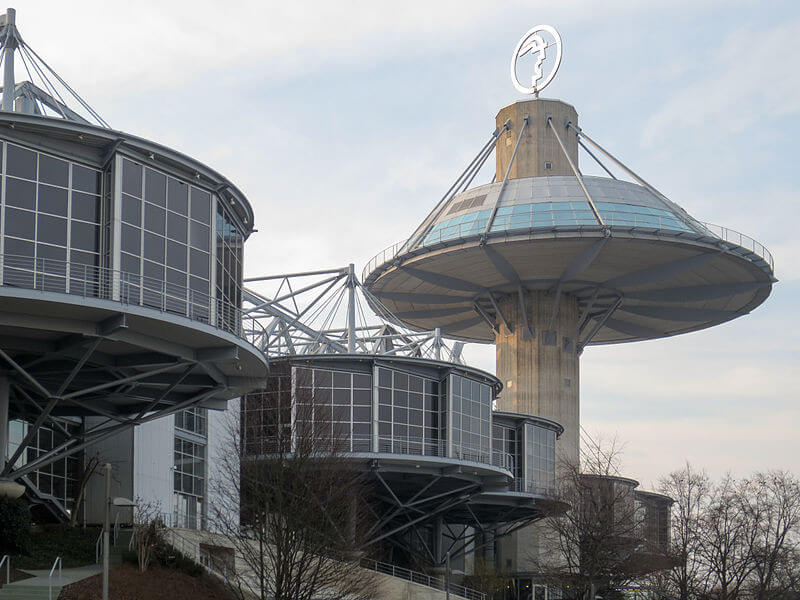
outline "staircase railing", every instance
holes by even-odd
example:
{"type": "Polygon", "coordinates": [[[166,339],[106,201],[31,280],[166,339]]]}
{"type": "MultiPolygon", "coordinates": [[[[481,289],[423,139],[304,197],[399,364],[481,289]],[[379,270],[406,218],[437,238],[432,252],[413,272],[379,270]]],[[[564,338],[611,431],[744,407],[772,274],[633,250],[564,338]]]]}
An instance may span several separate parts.
{"type": "Polygon", "coordinates": [[[440,578],[435,577],[419,572],[412,571],[405,568],[386,563],[366,559],[361,562],[362,567],[381,573],[406,580],[414,583],[450,593],[450,594],[471,600],[486,600],[486,594],[463,586],[451,583],[447,584],[440,578]]]}
{"type": "Polygon", "coordinates": [[[49,573],[48,580],[48,596],[49,600],[52,600],[52,579],[55,569],[58,568],[58,578],[60,582],[62,575],[62,560],[60,556],[55,558],[55,560],[51,569],[49,573]]]}
{"type": "Polygon", "coordinates": [[[0,570],[4,563],[6,566],[6,584],[10,584],[10,564],[11,560],[9,555],[4,555],[0,561],[0,570]]]}

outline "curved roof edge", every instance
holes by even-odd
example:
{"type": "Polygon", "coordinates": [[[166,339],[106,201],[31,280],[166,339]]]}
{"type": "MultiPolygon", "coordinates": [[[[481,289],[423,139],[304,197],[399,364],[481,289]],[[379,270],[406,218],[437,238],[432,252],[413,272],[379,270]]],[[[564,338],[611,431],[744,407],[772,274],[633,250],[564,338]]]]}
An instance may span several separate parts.
{"type": "Polygon", "coordinates": [[[160,160],[167,166],[185,171],[188,177],[194,177],[197,182],[205,185],[220,195],[227,189],[229,198],[245,228],[245,238],[254,231],[254,213],[252,207],[243,192],[227,178],[207,165],[187,155],[163,145],[135,135],[112,129],[49,117],[19,113],[0,112],[0,125],[6,125],[13,130],[37,133],[60,132],[62,136],[67,134],[62,141],[99,148],[107,147],[108,151],[115,150],[127,150],[139,155],[144,162],[148,161],[157,168],[160,160]]]}

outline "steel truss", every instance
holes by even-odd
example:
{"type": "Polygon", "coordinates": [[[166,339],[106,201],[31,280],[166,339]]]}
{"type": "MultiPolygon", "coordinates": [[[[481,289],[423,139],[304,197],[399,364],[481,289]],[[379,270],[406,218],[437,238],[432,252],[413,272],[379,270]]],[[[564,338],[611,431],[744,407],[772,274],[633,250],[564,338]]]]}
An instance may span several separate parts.
{"type": "Polygon", "coordinates": [[[399,321],[383,307],[359,281],[352,264],[343,268],[250,278],[245,280],[244,314],[259,322],[263,330],[256,342],[268,359],[296,355],[345,354],[366,354],[386,356],[418,357],[464,364],[461,354],[463,344],[458,342],[448,345],[443,339],[440,330],[417,332],[395,324],[399,321]]]}
{"type": "Polygon", "coordinates": [[[510,495],[501,503],[488,503],[481,496],[494,485],[488,478],[460,473],[455,477],[452,469],[443,469],[438,473],[430,473],[426,484],[412,473],[413,483],[403,480],[402,475],[390,467],[384,467],[376,460],[370,466],[376,489],[375,497],[381,505],[378,510],[370,507],[377,521],[368,532],[365,547],[383,545],[398,550],[410,567],[443,568],[448,555],[452,559],[493,547],[494,540],[512,534],[547,515],[551,509],[533,499],[510,495]]]}

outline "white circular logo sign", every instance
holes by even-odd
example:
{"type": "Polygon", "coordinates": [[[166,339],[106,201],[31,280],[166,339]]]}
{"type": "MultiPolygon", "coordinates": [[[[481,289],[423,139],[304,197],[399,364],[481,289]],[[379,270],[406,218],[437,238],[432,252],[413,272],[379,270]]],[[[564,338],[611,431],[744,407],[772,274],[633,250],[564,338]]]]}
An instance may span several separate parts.
{"type": "Polygon", "coordinates": [[[538,95],[538,93],[552,81],[560,65],[562,54],[562,43],[560,35],[554,27],[547,25],[539,25],[529,30],[519,41],[512,57],[510,69],[512,81],[516,89],[522,93],[538,95]],[[534,59],[530,85],[525,85],[520,81],[517,70],[518,59],[529,54],[534,59]],[[548,73],[543,73],[543,67],[545,60],[555,52],[555,58],[550,67],[548,73]]]}

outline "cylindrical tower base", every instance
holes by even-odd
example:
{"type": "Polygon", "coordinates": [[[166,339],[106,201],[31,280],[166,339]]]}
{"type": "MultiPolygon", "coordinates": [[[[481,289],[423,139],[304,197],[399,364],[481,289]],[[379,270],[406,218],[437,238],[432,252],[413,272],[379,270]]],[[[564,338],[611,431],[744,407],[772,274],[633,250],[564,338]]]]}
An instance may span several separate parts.
{"type": "MultiPolygon", "coordinates": [[[[499,300],[498,331],[496,335],[497,375],[505,387],[498,401],[498,410],[539,416],[554,420],[565,428],[558,444],[560,461],[577,464],[579,448],[579,364],[576,341],[578,318],[578,300],[571,296],[543,291],[525,291],[520,294],[509,295],[499,300]]],[[[557,473],[563,471],[557,463],[557,473]]]]}

